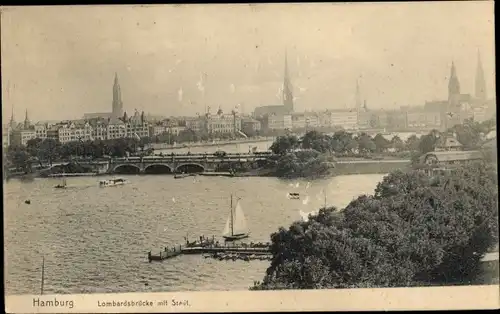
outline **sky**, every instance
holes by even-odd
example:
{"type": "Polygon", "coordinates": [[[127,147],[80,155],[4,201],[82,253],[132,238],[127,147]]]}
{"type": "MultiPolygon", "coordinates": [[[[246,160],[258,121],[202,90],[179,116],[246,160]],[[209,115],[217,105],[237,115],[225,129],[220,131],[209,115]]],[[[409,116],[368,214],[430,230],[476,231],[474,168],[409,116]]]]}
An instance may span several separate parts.
{"type": "Polygon", "coordinates": [[[250,114],[256,106],[281,104],[279,90],[283,83],[285,50],[287,52],[290,76],[294,91],[296,111],[355,107],[355,80],[359,80],[362,97],[370,108],[396,109],[402,106],[423,105],[426,100],[447,99],[447,83],[451,62],[455,63],[463,93],[473,93],[477,54],[480,50],[489,95],[494,96],[495,82],[493,1],[472,2],[319,4],[199,5],[1,7],[2,106],[4,119],[10,117],[12,109],[17,121],[23,120],[27,109],[31,120],[57,120],[81,118],[84,113],[111,111],[113,79],[116,71],[119,78],[125,111],[130,115],[136,110],[167,116],[202,114],[208,106],[213,113],[219,108],[227,112],[240,103],[240,111],[250,114]]]}

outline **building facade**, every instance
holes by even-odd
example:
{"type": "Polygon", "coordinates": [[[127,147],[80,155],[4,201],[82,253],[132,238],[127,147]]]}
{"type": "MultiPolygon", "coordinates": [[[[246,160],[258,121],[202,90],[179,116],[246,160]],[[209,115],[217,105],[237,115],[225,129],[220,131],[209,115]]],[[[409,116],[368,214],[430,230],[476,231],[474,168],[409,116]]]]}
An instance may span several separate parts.
{"type": "Polygon", "coordinates": [[[3,146],[4,150],[5,150],[10,146],[11,130],[10,126],[8,125],[4,125],[3,128],[2,132],[3,146]]]}
{"type": "Polygon", "coordinates": [[[338,127],[342,128],[346,130],[354,130],[358,129],[358,111],[353,109],[351,110],[334,110],[330,112],[330,125],[333,127],[338,127]]]}
{"type": "Polygon", "coordinates": [[[246,134],[247,135],[253,135],[258,134],[261,130],[261,125],[260,121],[254,119],[248,118],[244,118],[246,119],[242,119],[241,126],[242,132],[246,134]]]}
{"type": "Polygon", "coordinates": [[[63,144],[65,143],[79,141],[86,141],[93,140],[93,135],[92,137],[93,130],[92,126],[87,122],[71,122],[61,125],[58,129],[58,138],[59,142],[63,144]]]}
{"type": "Polygon", "coordinates": [[[292,128],[292,117],[289,113],[285,115],[276,115],[268,116],[267,126],[270,131],[279,130],[291,130],[292,128]]]}
{"type": "Polygon", "coordinates": [[[12,131],[10,140],[13,145],[19,146],[21,145],[26,146],[28,141],[36,138],[36,134],[35,130],[33,126],[31,126],[28,128],[16,129],[12,131]]]}
{"type": "Polygon", "coordinates": [[[140,115],[137,110],[136,112],[135,110],[134,116],[130,117],[127,122],[126,120],[125,122],[126,132],[126,137],[136,137],[136,135],[141,138],[150,136],[150,128],[149,124],[146,120],[143,111],[140,115]]]}
{"type": "Polygon", "coordinates": [[[236,114],[224,114],[220,109],[217,114],[213,115],[207,114],[205,120],[205,127],[208,134],[226,134],[235,133],[241,130],[241,118],[236,114]]]}

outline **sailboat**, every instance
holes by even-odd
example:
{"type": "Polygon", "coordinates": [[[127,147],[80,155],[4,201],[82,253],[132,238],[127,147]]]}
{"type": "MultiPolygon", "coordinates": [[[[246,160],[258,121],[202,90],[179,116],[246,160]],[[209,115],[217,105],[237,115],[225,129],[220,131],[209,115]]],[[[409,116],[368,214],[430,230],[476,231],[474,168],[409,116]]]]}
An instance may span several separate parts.
{"type": "Polygon", "coordinates": [[[243,211],[239,202],[239,199],[236,203],[236,207],[235,205],[233,209],[233,197],[231,194],[231,205],[230,214],[226,222],[225,228],[223,234],[223,238],[227,241],[233,241],[248,238],[250,233],[248,232],[246,224],[246,220],[243,211]]]}
{"type": "Polygon", "coordinates": [[[54,187],[56,188],[65,189],[67,186],[66,178],[64,177],[62,177],[62,182],[59,184],[54,187]]]}

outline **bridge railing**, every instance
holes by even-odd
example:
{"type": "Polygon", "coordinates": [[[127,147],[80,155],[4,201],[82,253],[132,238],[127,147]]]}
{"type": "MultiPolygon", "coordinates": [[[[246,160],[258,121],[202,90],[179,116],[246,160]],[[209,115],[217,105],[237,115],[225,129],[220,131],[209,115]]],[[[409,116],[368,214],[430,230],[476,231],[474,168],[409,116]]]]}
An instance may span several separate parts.
{"type": "MultiPolygon", "coordinates": [[[[171,162],[173,160],[178,162],[187,161],[212,161],[216,160],[233,161],[241,159],[246,159],[255,160],[264,159],[274,155],[271,153],[263,152],[261,153],[229,153],[223,156],[217,156],[213,154],[202,154],[198,153],[194,154],[176,154],[172,155],[170,154],[138,157],[138,156],[107,158],[85,159],[76,159],[73,161],[83,164],[102,164],[110,162],[113,163],[124,162],[128,163],[135,162],[171,162]]],[[[69,163],[72,161],[70,160],[63,160],[61,161],[53,161],[51,166],[56,166],[69,163]]],[[[32,161],[32,164],[39,164],[39,161],[32,161]]],[[[43,162],[44,167],[48,162],[43,162]]]]}
{"type": "Polygon", "coordinates": [[[192,162],[197,161],[201,162],[226,161],[236,161],[257,160],[267,159],[263,156],[227,156],[223,158],[211,156],[197,157],[199,156],[193,157],[175,156],[173,157],[147,158],[139,159],[141,158],[116,158],[111,160],[111,163],[138,163],[145,162],[149,163],[156,162],[173,162],[171,161],[180,162],[192,162]]]}

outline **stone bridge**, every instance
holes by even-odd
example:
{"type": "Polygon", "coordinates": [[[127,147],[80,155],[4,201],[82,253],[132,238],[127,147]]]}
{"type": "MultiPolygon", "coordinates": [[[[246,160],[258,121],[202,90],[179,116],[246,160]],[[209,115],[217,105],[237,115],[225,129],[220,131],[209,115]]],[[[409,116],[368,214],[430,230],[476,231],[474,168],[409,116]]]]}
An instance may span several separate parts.
{"type": "Polygon", "coordinates": [[[124,158],[114,158],[108,161],[108,173],[136,174],[143,173],[149,174],[186,173],[208,172],[221,171],[227,171],[231,168],[237,169],[241,167],[261,167],[269,157],[265,155],[245,154],[229,154],[223,157],[211,155],[185,155],[163,156],[132,157],[124,158]]]}

